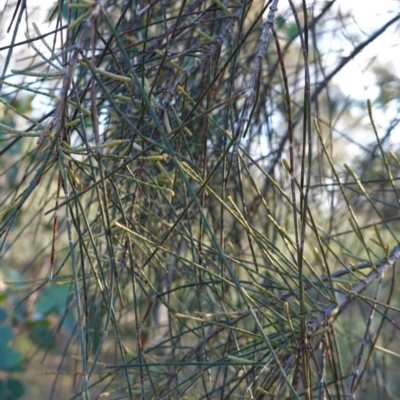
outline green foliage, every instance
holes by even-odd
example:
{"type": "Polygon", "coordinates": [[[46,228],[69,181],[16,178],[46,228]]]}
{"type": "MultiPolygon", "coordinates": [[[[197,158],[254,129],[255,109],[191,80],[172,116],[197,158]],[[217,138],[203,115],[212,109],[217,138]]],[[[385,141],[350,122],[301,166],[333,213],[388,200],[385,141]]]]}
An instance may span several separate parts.
{"type": "Polygon", "coordinates": [[[2,345],[0,348],[0,370],[9,371],[21,371],[21,367],[23,359],[23,355],[17,351],[16,351],[10,346],[10,342],[14,339],[14,335],[10,326],[4,325],[0,325],[0,338],[2,345]]]}
{"type": "Polygon", "coordinates": [[[20,398],[24,395],[25,391],[22,381],[10,378],[8,379],[0,380],[0,398],[4,399],[5,400],[16,400],[20,398]]]}
{"type": "Polygon", "coordinates": [[[11,40],[11,45],[1,48],[4,66],[0,88],[2,92],[0,136],[0,300],[0,368],[6,372],[0,383],[0,398],[19,398],[35,389],[41,398],[97,398],[161,399],[166,398],[251,399],[379,398],[399,389],[393,371],[398,370],[398,312],[395,263],[400,256],[398,223],[400,204],[398,185],[400,164],[394,139],[397,117],[385,122],[383,108],[395,102],[395,75],[381,66],[373,71],[384,86],[372,102],[364,99],[359,107],[335,83],[336,75],[387,29],[379,28],[366,38],[359,32],[347,31],[353,16],[341,14],[332,1],[297,9],[290,1],[287,10],[277,10],[277,1],[118,2],[110,0],[99,3],[86,1],[52,4],[42,25],[32,19],[25,1],[12,24],[15,34],[28,27],[27,41],[11,40]],[[335,47],[347,41],[351,42],[351,54],[343,58],[335,47]]]}

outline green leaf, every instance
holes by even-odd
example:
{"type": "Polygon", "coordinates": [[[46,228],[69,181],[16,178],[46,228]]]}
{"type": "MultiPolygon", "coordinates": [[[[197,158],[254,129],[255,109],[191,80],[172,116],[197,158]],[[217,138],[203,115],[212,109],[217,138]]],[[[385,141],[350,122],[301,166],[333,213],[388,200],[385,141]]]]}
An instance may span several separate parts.
{"type": "Polygon", "coordinates": [[[10,379],[6,379],[0,380],[0,398],[4,400],[15,400],[21,397],[25,394],[25,390],[24,385],[20,380],[9,378],[10,379]]]}
{"type": "Polygon", "coordinates": [[[50,348],[52,351],[55,347],[55,343],[54,338],[51,332],[47,327],[42,325],[39,325],[32,328],[29,334],[29,337],[38,347],[42,349],[46,349],[50,348]]]}
{"type": "Polygon", "coordinates": [[[13,340],[14,334],[9,326],[0,326],[0,370],[11,371],[21,371],[21,363],[24,357],[21,353],[15,350],[11,347],[9,343],[13,340]]]}
{"type": "Polygon", "coordinates": [[[52,285],[46,290],[41,294],[38,300],[35,305],[35,311],[46,316],[52,312],[55,312],[60,315],[64,311],[69,290],[69,286],[65,285],[60,286],[56,285],[52,285]]]}
{"type": "Polygon", "coordinates": [[[7,316],[7,312],[4,308],[0,308],[0,322],[2,322],[6,320],[7,316]]]}
{"type": "Polygon", "coordinates": [[[286,34],[289,39],[291,39],[297,36],[298,34],[298,29],[295,23],[291,23],[293,24],[287,24],[286,27],[286,34]]]}
{"type": "Polygon", "coordinates": [[[15,269],[4,266],[3,266],[1,267],[0,268],[0,272],[2,276],[5,283],[9,282],[13,282],[15,285],[15,282],[21,282],[21,286],[25,280],[25,278],[18,272],[15,269]]]}

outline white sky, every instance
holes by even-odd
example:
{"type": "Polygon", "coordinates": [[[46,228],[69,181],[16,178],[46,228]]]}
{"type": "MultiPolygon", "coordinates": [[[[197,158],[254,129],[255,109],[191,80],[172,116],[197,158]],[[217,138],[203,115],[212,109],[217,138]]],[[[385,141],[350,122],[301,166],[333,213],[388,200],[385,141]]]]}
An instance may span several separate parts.
{"type": "MultiPolygon", "coordinates": [[[[364,98],[374,96],[375,94],[372,88],[368,88],[370,84],[370,76],[364,72],[365,67],[371,59],[376,58],[383,65],[391,65],[393,70],[400,76],[399,32],[398,30],[399,22],[391,27],[380,37],[366,47],[359,56],[352,61],[336,78],[343,88],[349,88],[353,94],[358,93],[364,98]],[[397,26],[397,32],[394,30],[397,26]]],[[[347,10],[350,9],[355,17],[359,29],[355,32],[359,35],[364,31],[364,39],[383,25],[389,20],[399,13],[399,0],[353,0],[351,1],[339,1],[337,9],[347,10]]],[[[347,42],[342,42],[343,48],[348,54],[354,49],[349,41],[347,42]]],[[[350,34],[353,33],[350,29],[350,34]]]]}

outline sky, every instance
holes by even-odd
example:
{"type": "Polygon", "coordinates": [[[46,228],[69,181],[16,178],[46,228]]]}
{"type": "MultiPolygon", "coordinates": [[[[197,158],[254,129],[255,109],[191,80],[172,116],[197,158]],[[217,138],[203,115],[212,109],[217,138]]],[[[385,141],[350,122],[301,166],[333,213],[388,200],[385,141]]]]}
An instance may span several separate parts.
{"type": "MultiPolygon", "coordinates": [[[[359,57],[355,58],[343,72],[338,75],[337,80],[343,88],[347,88],[354,94],[359,93],[363,98],[368,97],[373,97],[377,94],[371,84],[373,83],[371,74],[365,71],[366,67],[372,59],[376,58],[382,65],[391,65],[393,70],[400,78],[399,32],[394,30],[396,26],[390,27],[384,34],[366,47],[362,52],[359,57]]],[[[337,8],[344,11],[351,10],[352,14],[357,17],[355,19],[358,30],[354,24],[353,29],[349,29],[349,34],[362,34],[366,37],[375,31],[396,15],[399,11],[400,2],[397,0],[382,0],[378,2],[375,0],[353,0],[351,1],[340,1],[337,8]]],[[[350,53],[353,49],[353,45],[350,40],[340,42],[344,51],[350,53]]]]}

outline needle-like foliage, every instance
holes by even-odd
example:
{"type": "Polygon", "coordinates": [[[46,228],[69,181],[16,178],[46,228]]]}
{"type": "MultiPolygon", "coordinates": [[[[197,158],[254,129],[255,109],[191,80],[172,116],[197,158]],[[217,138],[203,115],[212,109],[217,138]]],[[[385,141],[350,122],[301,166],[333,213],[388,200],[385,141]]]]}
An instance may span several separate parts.
{"type": "Polygon", "coordinates": [[[368,67],[382,83],[378,97],[358,104],[334,82],[362,52],[398,25],[399,14],[393,15],[367,33],[354,33],[354,16],[342,12],[336,2],[217,0],[166,1],[62,0],[46,7],[47,15],[32,12],[30,1],[20,0],[3,8],[0,83],[0,244],[2,320],[0,346],[14,362],[0,368],[11,374],[25,374],[24,387],[9,378],[2,380],[17,399],[25,389],[27,398],[56,399],[356,399],[395,398],[400,389],[396,373],[399,367],[399,328],[395,263],[400,257],[399,234],[399,188],[398,115],[385,122],[384,109],[396,110],[396,75],[373,59],[368,67]],[[351,35],[352,47],[347,53],[340,47],[351,35]]]}

